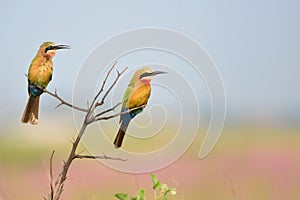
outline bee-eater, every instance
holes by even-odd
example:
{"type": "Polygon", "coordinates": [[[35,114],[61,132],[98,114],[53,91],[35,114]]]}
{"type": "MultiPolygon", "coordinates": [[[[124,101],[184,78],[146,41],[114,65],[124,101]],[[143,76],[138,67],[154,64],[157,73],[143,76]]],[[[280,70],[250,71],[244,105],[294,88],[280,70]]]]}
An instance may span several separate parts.
{"type": "Polygon", "coordinates": [[[36,55],[32,61],[28,71],[28,91],[29,97],[21,122],[26,123],[31,122],[29,123],[35,126],[38,122],[39,98],[43,91],[51,80],[52,79],[53,65],[52,58],[56,55],[56,50],[63,49],[67,49],[71,48],[67,45],[57,45],[53,42],[44,42],[40,47],[36,55]]]}
{"type": "Polygon", "coordinates": [[[151,93],[151,87],[150,82],[153,76],[160,74],[167,73],[162,71],[153,71],[150,67],[145,67],[135,72],[123,96],[121,112],[125,112],[120,115],[120,127],[116,137],[114,141],[115,148],[120,148],[128,126],[130,122],[137,114],[141,113],[144,107],[147,103],[151,93]],[[128,110],[132,110],[128,113],[126,113],[128,110]],[[140,106],[142,108],[136,108],[140,106]]]}

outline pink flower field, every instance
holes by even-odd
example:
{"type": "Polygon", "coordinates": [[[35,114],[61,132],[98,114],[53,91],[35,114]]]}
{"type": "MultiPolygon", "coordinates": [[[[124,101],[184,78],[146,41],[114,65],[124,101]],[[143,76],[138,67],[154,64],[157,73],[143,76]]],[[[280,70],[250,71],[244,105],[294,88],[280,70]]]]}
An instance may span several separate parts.
{"type": "MultiPolygon", "coordinates": [[[[198,136],[187,152],[173,164],[161,170],[154,172],[162,182],[166,183],[171,187],[176,187],[179,192],[171,199],[184,199],[188,200],[209,199],[278,200],[295,200],[300,199],[300,157],[299,153],[300,136],[296,129],[284,129],[280,130],[269,128],[257,128],[244,129],[233,128],[225,130],[213,151],[203,160],[197,159],[198,149],[203,137],[198,136]]],[[[28,144],[31,140],[31,145],[13,145],[13,140],[4,138],[1,142],[1,151],[3,155],[0,161],[0,200],[41,199],[49,192],[49,158],[53,145],[58,143],[54,140],[48,144],[37,139],[28,138],[23,138],[28,144]]],[[[80,200],[85,199],[91,200],[96,199],[116,199],[113,194],[123,192],[133,194],[141,188],[145,188],[147,199],[153,199],[152,182],[149,174],[136,174],[122,173],[107,167],[95,160],[78,160],[72,165],[65,188],[62,199],[80,200]]],[[[68,143],[59,143],[54,161],[55,176],[61,168],[62,161],[66,156],[68,143]]]]}

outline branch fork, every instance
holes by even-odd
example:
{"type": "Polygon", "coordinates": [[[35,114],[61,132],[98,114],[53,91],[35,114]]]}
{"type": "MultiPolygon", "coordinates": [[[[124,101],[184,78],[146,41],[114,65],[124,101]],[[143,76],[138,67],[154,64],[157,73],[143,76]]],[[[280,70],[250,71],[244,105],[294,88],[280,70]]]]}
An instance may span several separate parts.
{"type": "Polygon", "coordinates": [[[104,88],[108,79],[116,65],[116,61],[110,68],[106,75],[98,92],[94,97],[91,103],[87,103],[87,108],[83,108],[72,104],[66,101],[59,96],[56,89],[54,93],[51,92],[44,88],[42,88],[45,93],[57,99],[60,103],[55,107],[58,108],[64,105],[76,110],[86,113],[80,130],[75,140],[72,144],[72,147],[66,161],[64,161],[63,167],[61,172],[54,183],[53,176],[53,164],[54,150],[50,157],[50,192],[47,197],[44,197],[44,200],[59,200],[64,189],[64,184],[67,179],[67,175],[71,165],[75,159],[103,159],[121,161],[126,161],[126,159],[118,158],[111,157],[104,154],[104,152],[102,156],[86,155],[80,153],[78,154],[76,153],[77,149],[82,137],[83,136],[88,125],[94,122],[102,120],[107,120],[129,112],[135,109],[141,108],[146,106],[138,107],[128,111],[104,116],[103,115],[115,110],[122,103],[118,103],[110,108],[96,113],[96,109],[104,104],[107,97],[127,68],[126,66],[122,71],[115,70],[117,71],[116,76],[112,84],[108,88],[101,98],[98,97],[104,92],[104,88]]]}

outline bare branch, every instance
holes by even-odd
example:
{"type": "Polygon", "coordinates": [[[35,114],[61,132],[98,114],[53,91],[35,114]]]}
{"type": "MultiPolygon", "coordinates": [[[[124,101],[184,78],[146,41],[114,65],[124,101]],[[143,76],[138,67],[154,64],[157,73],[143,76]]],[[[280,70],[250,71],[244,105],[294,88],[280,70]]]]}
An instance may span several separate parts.
{"type": "Polygon", "coordinates": [[[50,194],[50,198],[53,199],[54,195],[53,179],[53,158],[55,151],[53,150],[50,157],[50,170],[49,168],[50,172],[50,187],[51,191],[50,194]]]}
{"type": "Polygon", "coordinates": [[[77,110],[84,112],[88,112],[88,109],[83,108],[79,107],[67,102],[60,97],[58,95],[56,90],[55,89],[55,93],[53,93],[49,91],[45,88],[44,90],[43,88],[44,93],[46,93],[55,98],[59,100],[60,101],[60,105],[59,103],[55,108],[57,108],[61,106],[61,105],[65,105],[74,109],[77,110]]]}
{"type": "Polygon", "coordinates": [[[125,113],[127,113],[133,110],[145,107],[143,104],[143,106],[132,109],[125,112],[112,115],[105,117],[99,117],[105,114],[112,111],[122,103],[119,103],[114,106],[113,107],[98,113],[97,115],[93,116],[95,109],[99,106],[103,105],[106,98],[109,94],[121,76],[125,71],[127,67],[123,70],[121,72],[117,71],[117,75],[114,81],[110,86],[103,96],[101,100],[102,101],[98,101],[99,96],[104,90],[105,84],[116,64],[116,61],[112,66],[107,73],[105,78],[98,92],[94,97],[90,105],[87,101],[88,106],[87,109],[81,108],[73,105],[65,101],[58,95],[56,89],[54,94],[43,88],[44,92],[54,97],[60,101],[57,107],[64,105],[68,106],[72,108],[86,113],[85,117],[83,121],[79,132],[74,142],[72,142],[72,147],[70,151],[69,155],[66,161],[64,162],[63,167],[61,172],[58,176],[56,181],[53,185],[53,180],[52,163],[54,152],[52,154],[50,160],[50,182],[51,191],[49,196],[48,194],[48,200],[59,200],[64,188],[65,181],[67,180],[67,176],[69,169],[71,165],[75,159],[105,159],[114,160],[125,161],[125,159],[110,157],[103,154],[103,156],[96,156],[88,155],[76,154],[77,148],[86,129],[89,124],[96,121],[109,119],[125,113]]]}
{"type": "Polygon", "coordinates": [[[58,185],[60,177],[61,177],[62,173],[62,172],[58,175],[57,179],[54,184],[55,187],[58,185]]]}
{"type": "Polygon", "coordinates": [[[96,118],[104,114],[115,110],[115,108],[116,108],[123,103],[120,102],[116,104],[116,105],[109,109],[105,110],[101,112],[94,116],[96,117],[93,118],[96,118]]]}
{"type": "Polygon", "coordinates": [[[104,120],[107,120],[121,115],[129,113],[132,111],[140,109],[145,107],[147,105],[143,105],[136,107],[123,112],[119,112],[119,113],[107,116],[94,118],[92,122],[104,120]]]}
{"type": "Polygon", "coordinates": [[[75,158],[80,159],[99,159],[112,160],[127,161],[127,159],[117,158],[112,157],[108,156],[107,157],[104,153],[103,156],[99,156],[87,155],[81,155],[79,154],[75,156],[75,158]]]}
{"type": "Polygon", "coordinates": [[[118,62],[114,62],[114,63],[111,67],[107,73],[105,78],[102,83],[101,87],[98,92],[95,96],[91,104],[91,106],[93,106],[102,92],[103,92],[104,88],[105,85],[107,80],[111,73],[117,63],[118,62]]]}
{"type": "MultiPolygon", "coordinates": [[[[81,108],[72,104],[67,102],[60,97],[58,96],[56,88],[54,93],[53,93],[49,91],[45,88],[44,88],[37,86],[36,87],[38,88],[42,90],[43,90],[43,92],[48,94],[53,97],[59,100],[61,102],[54,108],[56,109],[61,106],[64,105],[68,106],[76,110],[78,110],[84,112],[88,112],[88,109],[81,108]]],[[[28,79],[28,74],[25,73],[25,75],[28,79]]]]}
{"type": "Polygon", "coordinates": [[[104,95],[101,100],[101,101],[96,103],[96,107],[97,106],[103,105],[106,98],[111,91],[112,89],[115,85],[119,79],[122,74],[126,71],[128,67],[125,67],[121,72],[117,71],[117,76],[114,81],[104,95]]]}
{"type": "Polygon", "coordinates": [[[55,108],[56,109],[62,105],[64,104],[62,103],[58,104],[55,108]]]}

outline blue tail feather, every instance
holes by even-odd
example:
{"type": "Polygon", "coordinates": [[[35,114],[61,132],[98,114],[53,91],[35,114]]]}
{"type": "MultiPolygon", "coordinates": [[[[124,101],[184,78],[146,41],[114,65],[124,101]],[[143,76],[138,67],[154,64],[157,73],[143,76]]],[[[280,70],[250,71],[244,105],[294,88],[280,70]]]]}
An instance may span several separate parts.
{"type": "Polygon", "coordinates": [[[32,95],[34,97],[40,96],[43,92],[43,89],[39,87],[36,86],[30,82],[29,81],[28,89],[28,93],[32,95]]]}

